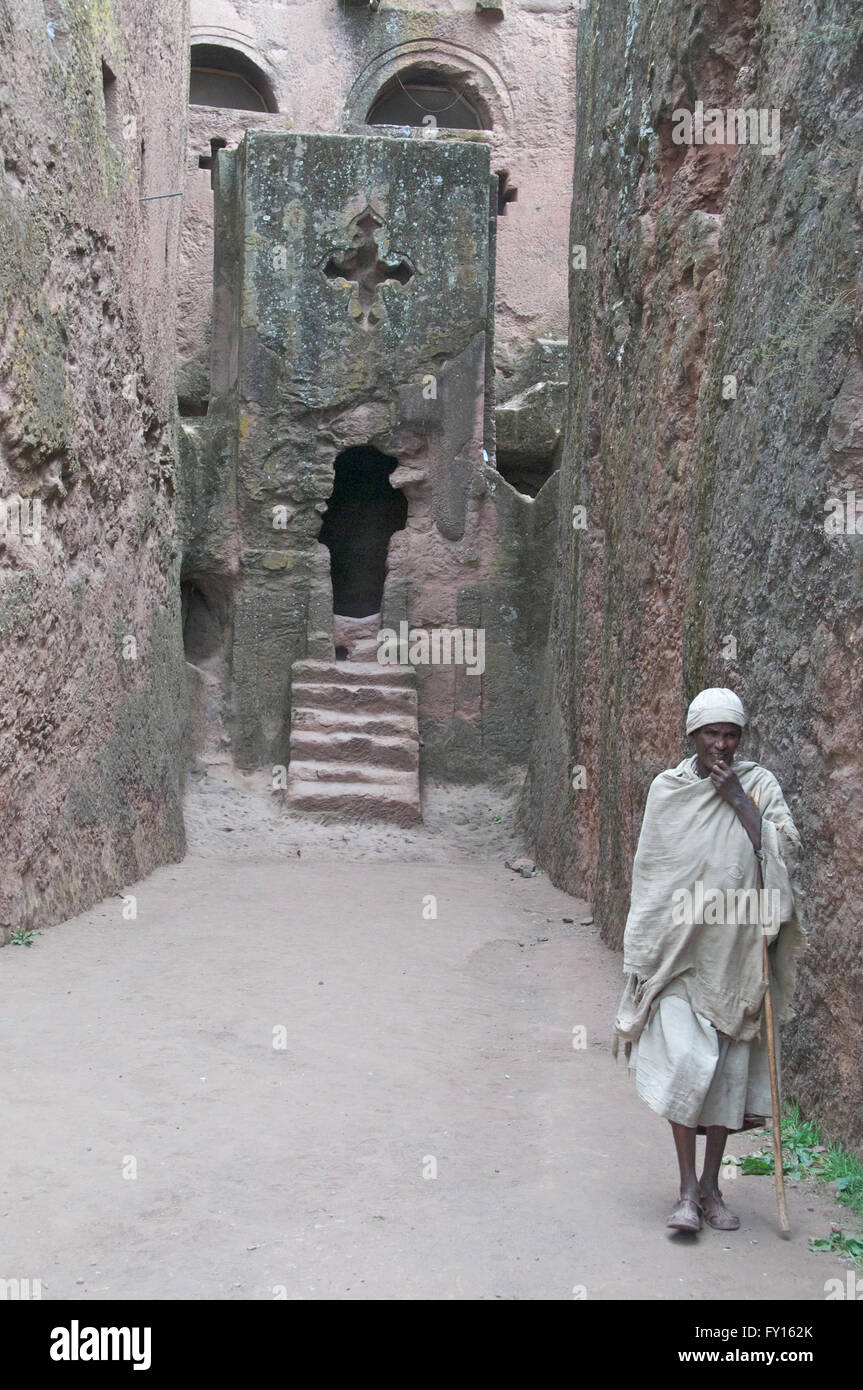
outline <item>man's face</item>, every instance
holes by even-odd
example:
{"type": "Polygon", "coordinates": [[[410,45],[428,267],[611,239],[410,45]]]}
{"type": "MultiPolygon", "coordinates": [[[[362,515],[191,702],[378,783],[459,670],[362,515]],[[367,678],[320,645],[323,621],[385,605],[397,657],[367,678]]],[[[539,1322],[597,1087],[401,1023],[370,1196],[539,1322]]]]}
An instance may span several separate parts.
{"type": "Polygon", "coordinates": [[[722,761],[730,767],[741,737],[741,729],[736,725],[728,723],[704,725],[693,733],[697,756],[701,766],[709,772],[717,762],[722,761]]]}

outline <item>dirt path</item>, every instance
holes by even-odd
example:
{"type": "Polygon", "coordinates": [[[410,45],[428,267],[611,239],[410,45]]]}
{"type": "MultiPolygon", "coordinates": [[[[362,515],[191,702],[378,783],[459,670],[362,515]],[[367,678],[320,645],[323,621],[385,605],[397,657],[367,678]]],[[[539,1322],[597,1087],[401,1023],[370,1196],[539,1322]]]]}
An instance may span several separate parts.
{"type": "MultiPolygon", "coordinates": [[[[791,1185],[792,1241],[777,1239],[770,1179],[738,1178],[727,1191],[743,1222],[739,1233],[672,1237],[663,1226],[675,1185],[668,1127],[638,1100],[623,1067],[610,1057],[609,1032],[620,984],[620,963],[580,921],[586,907],[553,888],[544,876],[523,880],[504,868],[495,840],[511,834],[504,814],[470,849],[471,817],[437,862],[375,859],[355,835],[342,853],[363,853],[362,863],[335,856],[336,830],[323,830],[283,860],[206,858],[219,831],[192,827],[199,854],[136,885],[138,919],[124,921],[119,897],[39,937],[32,949],[9,947],[2,954],[6,1162],[2,1178],[3,1278],[42,1279],[44,1298],[534,1299],[609,1298],[693,1299],[734,1298],[823,1299],[826,1279],[845,1272],[838,1260],[808,1251],[807,1236],[826,1233],[838,1209],[818,1190],[791,1185]]],[[[737,1153],[757,1146],[750,1136],[735,1141],[737,1153]]]]}

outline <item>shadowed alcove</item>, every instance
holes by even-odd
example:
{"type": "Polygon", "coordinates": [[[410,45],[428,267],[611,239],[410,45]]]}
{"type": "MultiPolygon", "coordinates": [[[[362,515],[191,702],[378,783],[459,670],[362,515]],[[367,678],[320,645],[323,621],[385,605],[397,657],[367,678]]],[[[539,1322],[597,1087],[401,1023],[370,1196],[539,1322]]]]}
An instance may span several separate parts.
{"type": "Polygon", "coordinates": [[[265,74],[246,54],[235,48],[216,44],[196,43],[191,48],[189,104],[231,109],[274,112],[279,109],[271,85],[265,74]]]}
{"type": "Polygon", "coordinates": [[[393,533],[404,528],[407,516],[407,500],[402,492],[390,485],[389,478],[399,461],[371,446],[356,446],[344,450],[335,460],[335,482],[318,539],[330,550],[334,615],[359,618],[381,612],[388,546],[393,533]]]}
{"type": "Polygon", "coordinates": [[[181,579],[181,614],[185,660],[195,665],[206,665],[213,657],[221,657],[230,618],[230,582],[223,576],[184,572],[181,579]]]}

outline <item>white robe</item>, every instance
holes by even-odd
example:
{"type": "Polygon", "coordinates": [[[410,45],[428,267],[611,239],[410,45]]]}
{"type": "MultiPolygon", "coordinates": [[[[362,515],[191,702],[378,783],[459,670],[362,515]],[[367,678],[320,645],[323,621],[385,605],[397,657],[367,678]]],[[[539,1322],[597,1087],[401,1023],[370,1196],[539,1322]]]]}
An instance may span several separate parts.
{"type": "Polygon", "coordinates": [[[771,950],[771,989],[777,1022],[790,1014],[796,956],[803,944],[789,875],[800,841],[775,776],[752,761],[733,764],[746,794],[758,796],[762,820],[762,874],[768,897],[756,901],[755,921],[750,920],[753,900],[746,890],[759,891],[758,863],[750,839],[731,806],[716,793],[709,778],[699,779],[692,757],[656,778],[649,793],[633,869],[632,899],[624,939],[624,971],[628,978],[616,1021],[616,1039],[627,1042],[639,1094],[659,1115],[687,1126],[722,1125],[731,1130],[743,1128],[745,1116],[770,1114],[769,1074],[762,1025],[763,984],[762,939],[775,943],[771,950]],[[694,906],[688,921],[680,903],[694,906]],[[699,905],[708,903],[699,921],[699,905]]]}
{"type": "Polygon", "coordinates": [[[736,1040],[718,1032],[706,1017],[696,1012],[685,995],[678,994],[674,983],[663,991],[639,1040],[632,1044],[629,1065],[634,1072],[637,1094],[660,1116],[689,1127],[723,1126],[730,1130],[740,1130],[771,1114],[771,1093],[766,1045],[762,1039],[736,1040]]]}

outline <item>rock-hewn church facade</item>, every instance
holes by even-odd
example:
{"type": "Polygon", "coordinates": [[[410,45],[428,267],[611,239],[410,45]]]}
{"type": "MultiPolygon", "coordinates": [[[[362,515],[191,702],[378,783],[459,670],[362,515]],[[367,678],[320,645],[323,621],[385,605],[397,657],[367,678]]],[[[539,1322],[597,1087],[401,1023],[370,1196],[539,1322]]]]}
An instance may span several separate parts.
{"type": "Polygon", "coordinates": [[[536,668],[547,628],[558,461],[564,412],[569,171],[564,153],[572,132],[574,11],[553,5],[512,13],[472,6],[443,11],[320,4],[297,7],[192,7],[188,161],[181,236],[178,392],[188,523],[182,575],[186,642],[202,757],[219,757],[229,745],[238,767],[285,769],[289,804],[307,809],[368,811],[407,822],[420,816],[418,772],[478,781],[524,764],[532,721],[536,668]],[[370,670],[386,634],[398,635],[399,672],[370,670]]]}

